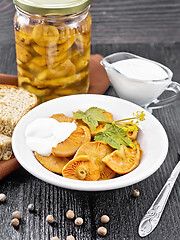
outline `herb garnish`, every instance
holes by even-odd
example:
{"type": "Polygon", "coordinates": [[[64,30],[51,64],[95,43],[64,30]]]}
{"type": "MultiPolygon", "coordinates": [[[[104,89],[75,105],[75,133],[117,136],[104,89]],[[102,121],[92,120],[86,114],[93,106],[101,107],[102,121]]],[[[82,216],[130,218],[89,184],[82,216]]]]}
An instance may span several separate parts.
{"type": "Polygon", "coordinates": [[[106,116],[102,113],[106,111],[104,110],[96,107],[92,107],[90,108],[84,112],[80,110],[76,112],[73,112],[73,115],[74,119],[80,119],[89,126],[90,130],[94,131],[100,122],[105,124],[105,131],[97,133],[94,138],[95,141],[101,141],[106,143],[112,147],[119,150],[121,145],[123,145],[136,149],[136,146],[130,138],[126,137],[127,132],[138,132],[138,128],[137,124],[141,121],[145,121],[145,115],[143,111],[138,111],[135,113],[133,113],[133,117],[119,120],[112,122],[108,122],[108,120],[106,116]],[[127,124],[123,121],[130,121],[130,119],[132,124],[127,124]],[[132,120],[136,120],[135,124],[132,120]]]}
{"type": "Polygon", "coordinates": [[[106,122],[108,120],[106,116],[102,113],[105,112],[105,111],[106,110],[102,109],[96,107],[92,107],[90,108],[84,112],[80,110],[76,111],[78,112],[73,112],[73,118],[76,119],[80,119],[89,126],[90,130],[93,131],[95,130],[98,125],[98,122],[106,122]]]}
{"type": "Polygon", "coordinates": [[[122,128],[118,126],[114,123],[107,123],[105,127],[106,127],[106,130],[104,132],[100,132],[95,135],[94,140],[97,141],[101,141],[106,143],[112,147],[119,150],[120,149],[120,145],[123,145],[128,146],[134,149],[136,149],[136,145],[134,144],[130,138],[126,137],[126,132],[122,128]]]}

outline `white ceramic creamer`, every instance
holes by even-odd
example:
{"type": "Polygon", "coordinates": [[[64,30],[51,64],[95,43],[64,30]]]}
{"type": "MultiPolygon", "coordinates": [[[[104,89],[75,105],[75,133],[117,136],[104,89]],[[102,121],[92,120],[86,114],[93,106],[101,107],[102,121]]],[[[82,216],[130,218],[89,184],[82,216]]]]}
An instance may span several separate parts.
{"type": "Polygon", "coordinates": [[[177,94],[180,90],[180,85],[177,83],[171,81],[173,75],[172,71],[165,66],[159,63],[137,56],[133,54],[129,53],[121,52],[123,53],[116,53],[106,57],[100,62],[104,66],[109,78],[119,97],[137,104],[143,107],[146,107],[153,102],[154,104],[154,108],[158,108],[167,105],[171,103],[175,100],[177,94]],[[175,96],[161,101],[156,99],[166,90],[170,90],[176,92],[175,96]]]}

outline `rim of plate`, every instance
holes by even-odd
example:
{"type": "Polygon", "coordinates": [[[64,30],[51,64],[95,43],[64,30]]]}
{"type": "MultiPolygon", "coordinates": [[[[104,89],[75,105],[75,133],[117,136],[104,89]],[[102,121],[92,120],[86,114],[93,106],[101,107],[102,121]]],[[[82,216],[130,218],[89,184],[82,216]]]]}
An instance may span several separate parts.
{"type": "MultiPolygon", "coordinates": [[[[145,179],[151,175],[161,166],[165,159],[168,151],[168,138],[166,133],[161,123],[151,114],[144,109],[137,105],[128,101],[112,96],[92,94],[81,94],[79,95],[72,95],[54,99],[47,102],[41,104],[37,106],[31,110],[21,118],[14,130],[12,138],[12,146],[14,154],[19,163],[30,173],[41,180],[54,185],[64,188],[73,190],[86,191],[103,191],[116,189],[126,187],[139,182],[145,179]],[[141,172],[141,174],[135,174],[139,166],[131,172],[121,176],[112,179],[99,181],[85,181],[69,179],[56,174],[51,172],[44,167],[37,161],[32,152],[25,143],[25,138],[23,130],[31,121],[38,117],[49,117],[52,113],[49,116],[47,109],[52,108],[52,106],[69,102],[69,104],[71,103],[72,108],[76,101],[79,101],[81,105],[76,108],[79,109],[88,109],[87,105],[94,106],[90,103],[96,100],[99,101],[97,105],[104,105],[105,110],[107,105],[112,107],[113,103],[119,105],[123,104],[128,106],[128,108],[136,109],[136,111],[144,111],[146,116],[146,120],[144,121],[144,126],[146,125],[146,121],[153,121],[153,126],[156,126],[162,139],[163,143],[160,156],[158,160],[149,168],[145,171],[141,172]],[[34,169],[29,162],[24,160],[27,154],[31,161],[36,161],[36,166],[38,163],[38,169],[34,169]],[[22,154],[21,145],[21,141],[25,148],[24,155],[22,154]],[[36,115],[40,115],[36,117],[36,115]]],[[[75,110],[71,109],[71,114],[73,110],[75,110]]],[[[63,113],[67,114],[66,112],[63,113]]],[[[157,138],[157,131],[156,136],[157,138]]]]}

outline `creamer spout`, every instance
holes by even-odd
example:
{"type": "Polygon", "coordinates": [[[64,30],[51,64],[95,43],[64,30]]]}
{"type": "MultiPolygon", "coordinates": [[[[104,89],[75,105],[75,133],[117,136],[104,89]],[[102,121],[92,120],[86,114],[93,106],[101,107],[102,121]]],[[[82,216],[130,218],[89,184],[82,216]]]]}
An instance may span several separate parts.
{"type": "Polygon", "coordinates": [[[103,58],[100,63],[105,69],[108,68],[112,68],[112,65],[108,62],[107,62],[105,58],[103,58]]]}

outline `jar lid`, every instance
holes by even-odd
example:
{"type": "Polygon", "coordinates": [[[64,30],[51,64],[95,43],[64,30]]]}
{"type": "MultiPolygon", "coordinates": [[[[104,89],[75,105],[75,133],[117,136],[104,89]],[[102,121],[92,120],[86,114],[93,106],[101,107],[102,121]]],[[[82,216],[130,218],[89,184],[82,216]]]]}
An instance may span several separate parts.
{"type": "Polygon", "coordinates": [[[91,0],[45,0],[13,0],[14,4],[23,10],[30,13],[44,15],[67,15],[72,14],[83,11],[91,2],[91,0]]]}

